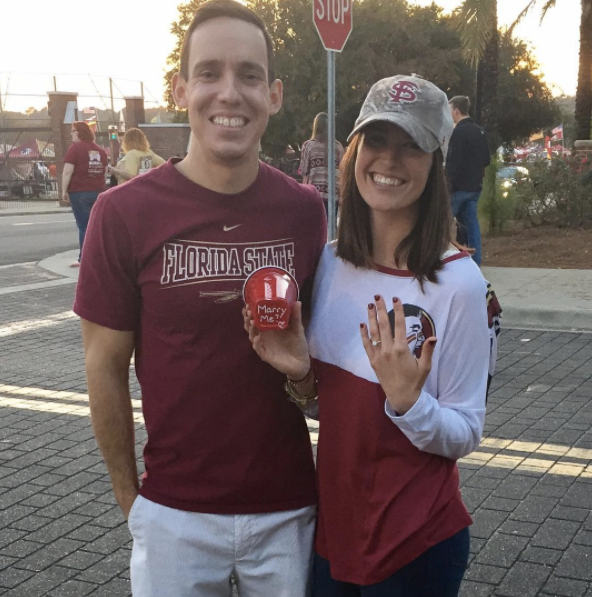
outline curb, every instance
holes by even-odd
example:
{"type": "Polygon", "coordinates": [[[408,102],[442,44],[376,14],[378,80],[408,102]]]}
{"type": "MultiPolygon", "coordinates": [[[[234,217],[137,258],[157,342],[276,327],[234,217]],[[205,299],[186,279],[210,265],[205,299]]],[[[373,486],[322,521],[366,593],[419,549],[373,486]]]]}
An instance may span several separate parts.
{"type": "Polygon", "coordinates": [[[501,323],[502,333],[504,328],[514,329],[541,330],[572,332],[592,333],[592,312],[585,312],[573,309],[548,308],[540,310],[511,305],[506,298],[501,305],[503,310],[501,323]]]}
{"type": "Polygon", "coordinates": [[[4,213],[0,210],[0,217],[20,216],[39,215],[48,215],[64,213],[72,213],[71,209],[65,209],[62,211],[58,211],[54,210],[50,211],[28,211],[18,212],[4,213]]]}
{"type": "Polygon", "coordinates": [[[37,263],[38,266],[46,270],[64,277],[65,278],[76,280],[78,279],[79,272],[79,268],[70,268],[69,265],[72,261],[77,259],[78,253],[78,248],[53,255],[38,262],[37,263]]]}

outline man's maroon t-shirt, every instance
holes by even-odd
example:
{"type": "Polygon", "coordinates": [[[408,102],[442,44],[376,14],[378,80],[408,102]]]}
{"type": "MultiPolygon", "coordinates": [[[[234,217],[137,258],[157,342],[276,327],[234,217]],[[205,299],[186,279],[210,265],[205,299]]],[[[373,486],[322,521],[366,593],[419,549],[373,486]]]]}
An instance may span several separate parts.
{"type": "Polygon", "coordinates": [[[248,274],[263,265],[277,265],[292,272],[301,287],[310,286],[326,237],[326,218],[322,202],[315,188],[302,186],[278,171],[261,163],[257,180],[241,194],[223,195],[194,184],[178,172],[172,161],[100,196],[93,209],[85,241],[85,259],[81,266],[74,311],[84,319],[115,330],[136,331],[135,369],[142,389],[142,403],[148,438],[144,453],[146,470],[140,494],[153,501],[177,509],[210,513],[253,513],[294,509],[313,504],[316,496],[312,453],[305,418],[283,391],[284,376],[262,361],[253,350],[242,324],[242,287],[248,274]]]}
{"type": "Polygon", "coordinates": [[[74,143],[69,147],[64,160],[67,163],[74,165],[74,170],[67,190],[71,192],[94,191],[101,191],[105,190],[105,172],[107,165],[107,156],[105,151],[95,143],[91,141],[79,141],[74,143]]]}

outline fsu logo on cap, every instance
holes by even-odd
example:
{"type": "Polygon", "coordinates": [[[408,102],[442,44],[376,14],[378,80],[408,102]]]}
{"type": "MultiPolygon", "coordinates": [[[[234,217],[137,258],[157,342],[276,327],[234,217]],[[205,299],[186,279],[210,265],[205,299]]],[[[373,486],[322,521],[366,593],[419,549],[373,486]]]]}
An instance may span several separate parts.
{"type": "Polygon", "coordinates": [[[414,102],[418,99],[417,92],[421,88],[416,83],[409,81],[398,81],[393,85],[389,91],[389,95],[391,103],[410,103],[414,102]]]}

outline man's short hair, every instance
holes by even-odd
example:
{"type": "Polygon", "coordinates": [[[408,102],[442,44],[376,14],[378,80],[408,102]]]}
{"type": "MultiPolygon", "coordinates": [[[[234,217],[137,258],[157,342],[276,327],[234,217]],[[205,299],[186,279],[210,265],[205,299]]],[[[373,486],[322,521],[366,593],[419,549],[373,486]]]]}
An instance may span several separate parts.
{"type": "Polygon", "coordinates": [[[469,98],[466,96],[455,96],[449,100],[449,104],[451,105],[453,109],[458,109],[463,116],[467,116],[469,114],[470,102],[469,98]]]}
{"type": "Polygon", "coordinates": [[[223,17],[245,21],[254,25],[261,30],[264,36],[267,50],[268,72],[268,82],[272,83],[275,79],[274,56],[273,43],[263,20],[253,11],[245,6],[234,0],[210,0],[198,8],[190,25],[186,32],[181,53],[180,68],[180,74],[187,81],[189,77],[189,66],[190,40],[192,35],[198,26],[210,20],[223,17]]]}

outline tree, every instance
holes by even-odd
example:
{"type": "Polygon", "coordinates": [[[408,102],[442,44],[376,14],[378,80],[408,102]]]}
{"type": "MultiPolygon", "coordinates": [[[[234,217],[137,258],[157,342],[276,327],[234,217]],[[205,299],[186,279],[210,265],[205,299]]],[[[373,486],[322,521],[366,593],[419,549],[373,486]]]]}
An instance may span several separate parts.
{"type": "Polygon", "coordinates": [[[499,83],[498,126],[499,138],[502,143],[509,145],[518,140],[526,140],[534,132],[554,126],[560,122],[561,114],[558,103],[553,99],[551,92],[544,82],[536,74],[539,70],[539,66],[525,43],[504,36],[500,44],[499,53],[499,83]]]}
{"type": "MultiPolygon", "coordinates": [[[[581,0],[580,39],[578,80],[577,85],[575,107],[576,139],[590,139],[592,126],[592,0],[581,0]]],[[[541,5],[541,22],[550,9],[556,6],[556,0],[530,0],[526,6],[515,21],[510,30],[536,5],[541,5]]]]}
{"type": "Polygon", "coordinates": [[[175,122],[187,122],[187,117],[185,113],[177,113],[177,108],[172,95],[171,83],[174,73],[179,70],[180,60],[183,42],[185,33],[191,22],[196,10],[207,0],[190,0],[188,3],[178,5],[179,17],[177,21],[173,22],[170,31],[176,38],[175,46],[167,58],[166,62],[168,67],[164,75],[165,85],[165,100],[167,109],[176,113],[175,122]]]}
{"type": "Polygon", "coordinates": [[[499,39],[497,9],[497,0],[465,0],[456,13],[457,25],[460,32],[463,50],[466,60],[476,70],[476,120],[478,124],[482,124],[487,134],[491,153],[496,150],[500,142],[498,127],[498,89],[499,67],[499,39]]]}
{"type": "MultiPolygon", "coordinates": [[[[370,86],[381,78],[403,73],[417,73],[435,83],[450,96],[459,94],[475,96],[475,74],[464,60],[460,36],[454,25],[454,19],[445,15],[436,4],[423,8],[410,5],[404,0],[365,0],[356,5],[355,26],[343,52],[336,56],[336,137],[344,143],[351,129],[370,86]]],[[[284,104],[280,113],[272,118],[262,142],[265,153],[274,157],[281,157],[289,145],[298,152],[302,143],[310,137],[313,118],[318,112],[326,111],[326,54],[313,24],[309,0],[249,0],[249,4],[265,21],[276,48],[276,70],[284,85],[284,104]]],[[[504,67],[499,77],[508,101],[500,115],[500,127],[505,142],[527,135],[538,128],[552,124],[547,117],[551,100],[549,90],[531,71],[537,67],[525,46],[518,47],[512,41],[502,59],[504,67]]],[[[172,26],[179,39],[169,58],[167,97],[171,105],[170,77],[178,68],[182,36],[190,21],[196,2],[180,6],[180,19],[172,26]]],[[[185,112],[178,112],[178,118],[186,118],[185,112]]]]}

